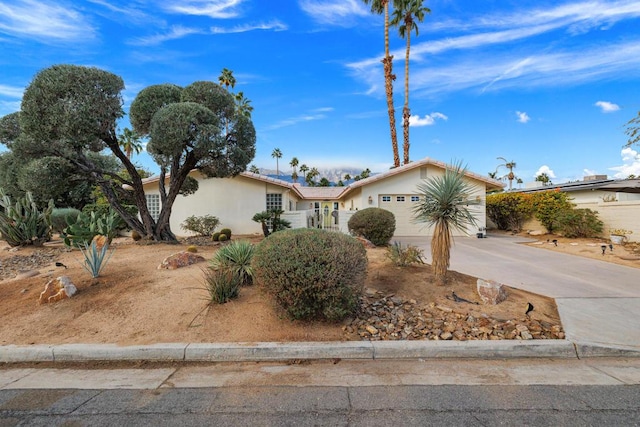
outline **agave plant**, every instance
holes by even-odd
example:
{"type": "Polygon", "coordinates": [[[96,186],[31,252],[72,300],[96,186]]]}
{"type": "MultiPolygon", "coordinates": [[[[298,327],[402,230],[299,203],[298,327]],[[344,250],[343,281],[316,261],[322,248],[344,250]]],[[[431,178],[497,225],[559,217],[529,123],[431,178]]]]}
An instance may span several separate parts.
{"type": "Polygon", "coordinates": [[[461,164],[457,164],[451,168],[447,168],[443,176],[434,176],[424,181],[418,185],[418,191],[422,197],[413,210],[415,220],[433,226],[433,235],[431,243],[432,268],[437,284],[444,285],[446,281],[446,274],[450,264],[450,252],[453,239],[452,230],[457,229],[465,232],[468,226],[477,224],[475,218],[469,209],[470,205],[478,204],[477,200],[469,200],[468,195],[472,193],[474,186],[464,179],[466,170],[461,164]]]}
{"type": "Polygon", "coordinates": [[[208,299],[210,303],[224,304],[232,299],[237,298],[239,294],[239,290],[241,283],[239,276],[228,270],[220,270],[204,269],[205,287],[209,295],[208,299]]]}
{"type": "Polygon", "coordinates": [[[40,246],[45,242],[50,240],[51,234],[50,217],[54,206],[53,201],[49,201],[48,207],[43,210],[39,210],[30,192],[27,192],[24,197],[17,199],[14,204],[10,198],[0,187],[0,237],[4,240],[11,246],[29,245],[40,246]]]}
{"type": "Polygon", "coordinates": [[[85,242],[83,243],[83,247],[78,246],[83,255],[85,260],[83,266],[92,276],[93,278],[97,278],[102,270],[106,265],[115,251],[115,248],[109,252],[109,245],[106,241],[102,241],[100,245],[97,239],[94,239],[90,245],[85,242]]]}
{"type": "Polygon", "coordinates": [[[214,270],[230,271],[239,278],[242,285],[249,285],[253,283],[254,271],[251,265],[254,252],[254,245],[246,241],[234,241],[218,250],[210,262],[210,267],[214,270]]]}

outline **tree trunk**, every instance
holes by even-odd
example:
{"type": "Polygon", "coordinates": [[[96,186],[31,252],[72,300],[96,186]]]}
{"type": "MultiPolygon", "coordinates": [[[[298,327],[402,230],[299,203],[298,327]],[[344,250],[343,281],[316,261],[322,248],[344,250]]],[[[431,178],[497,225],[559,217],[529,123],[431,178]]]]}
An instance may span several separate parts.
{"type": "Polygon", "coordinates": [[[383,0],[385,13],[385,56],[382,61],[383,65],[385,80],[385,91],[387,99],[391,138],[394,161],[394,167],[400,167],[400,162],[396,129],[395,112],[393,100],[393,82],[396,78],[392,71],[392,66],[393,56],[390,56],[389,51],[389,0],[383,0]]]}
{"type": "Polygon", "coordinates": [[[409,99],[409,68],[410,46],[410,42],[411,26],[408,26],[406,49],[405,62],[405,102],[403,110],[403,135],[404,139],[403,148],[403,164],[408,164],[410,160],[409,153],[410,146],[409,135],[410,118],[409,99]]]}

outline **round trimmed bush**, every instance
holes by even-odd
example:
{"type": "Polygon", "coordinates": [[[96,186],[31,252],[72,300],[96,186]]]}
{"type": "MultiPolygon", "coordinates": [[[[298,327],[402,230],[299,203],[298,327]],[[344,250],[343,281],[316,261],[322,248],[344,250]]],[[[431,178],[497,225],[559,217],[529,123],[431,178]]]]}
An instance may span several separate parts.
{"type": "Polygon", "coordinates": [[[218,236],[218,240],[216,241],[223,242],[224,242],[228,240],[228,236],[226,234],[222,234],[222,233],[218,236]]]}
{"type": "Polygon", "coordinates": [[[361,210],[355,213],[348,221],[348,228],[351,233],[357,236],[361,236],[370,241],[377,246],[384,246],[388,245],[395,231],[396,224],[395,217],[392,212],[379,208],[374,207],[361,210]]]}
{"type": "Polygon", "coordinates": [[[354,238],[345,234],[315,229],[305,228],[279,231],[264,239],[256,248],[253,260],[256,282],[266,289],[292,319],[324,319],[334,321],[340,320],[354,313],[358,307],[358,300],[362,293],[366,276],[367,262],[365,247],[354,238]]]}
{"type": "Polygon", "coordinates": [[[222,228],[224,229],[220,230],[220,233],[226,235],[226,239],[229,240],[231,239],[232,232],[231,229],[227,228],[222,228]]]}

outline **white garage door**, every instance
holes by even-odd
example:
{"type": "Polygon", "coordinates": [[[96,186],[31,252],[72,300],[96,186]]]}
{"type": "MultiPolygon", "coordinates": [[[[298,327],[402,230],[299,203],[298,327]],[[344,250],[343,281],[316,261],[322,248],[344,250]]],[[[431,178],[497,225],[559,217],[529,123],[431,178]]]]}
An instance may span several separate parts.
{"type": "Polygon", "coordinates": [[[393,213],[396,220],[396,227],[395,236],[408,236],[431,235],[431,229],[423,223],[415,223],[412,209],[415,203],[419,201],[418,196],[414,195],[380,195],[378,206],[393,213]]]}

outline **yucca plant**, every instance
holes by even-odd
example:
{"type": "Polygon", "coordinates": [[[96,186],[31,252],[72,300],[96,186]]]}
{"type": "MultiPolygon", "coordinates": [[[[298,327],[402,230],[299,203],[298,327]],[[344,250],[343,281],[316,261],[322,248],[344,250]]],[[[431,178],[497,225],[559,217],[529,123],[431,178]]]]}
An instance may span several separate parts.
{"type": "Polygon", "coordinates": [[[240,279],[238,275],[229,270],[214,270],[210,268],[204,269],[205,281],[205,287],[209,295],[208,299],[210,303],[222,304],[238,297],[241,283],[240,279]]]}
{"type": "Polygon", "coordinates": [[[437,285],[444,285],[446,281],[446,275],[450,264],[450,251],[453,239],[451,230],[456,229],[466,231],[468,226],[476,224],[476,220],[468,206],[479,204],[477,200],[471,200],[467,197],[473,192],[474,186],[465,180],[466,169],[459,163],[446,169],[444,175],[431,177],[418,184],[418,191],[421,196],[419,202],[414,205],[413,211],[415,220],[433,226],[433,234],[431,243],[432,269],[437,285]]]}
{"type": "Polygon", "coordinates": [[[238,276],[241,285],[250,285],[253,283],[254,271],[251,265],[255,247],[250,242],[244,241],[233,241],[233,242],[219,249],[210,262],[210,267],[215,270],[220,270],[229,271],[238,276]]]}
{"type": "Polygon", "coordinates": [[[102,270],[106,265],[115,251],[115,247],[109,252],[109,245],[106,241],[101,247],[96,240],[93,240],[90,245],[85,242],[83,243],[83,247],[78,246],[83,255],[85,260],[83,266],[92,276],[93,278],[97,278],[102,270]]]}
{"type": "Polygon", "coordinates": [[[24,197],[20,198],[14,203],[8,195],[0,188],[0,236],[4,240],[11,246],[30,245],[40,246],[51,238],[51,227],[50,218],[54,205],[52,199],[44,210],[39,210],[30,192],[27,192],[24,197]]]}

